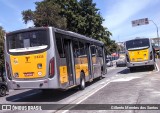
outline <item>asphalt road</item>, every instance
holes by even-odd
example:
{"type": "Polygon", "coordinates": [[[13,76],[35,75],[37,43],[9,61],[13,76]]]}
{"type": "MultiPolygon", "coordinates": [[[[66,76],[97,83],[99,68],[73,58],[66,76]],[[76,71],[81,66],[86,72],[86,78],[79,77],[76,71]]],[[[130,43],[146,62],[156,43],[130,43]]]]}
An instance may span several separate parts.
{"type": "MultiPolygon", "coordinates": [[[[71,89],[67,91],[52,91],[48,93],[44,93],[40,90],[13,90],[9,91],[8,95],[6,97],[2,97],[0,98],[0,102],[3,104],[69,104],[74,103],[78,101],[86,95],[89,95],[92,91],[94,94],[95,89],[100,89],[98,88],[102,87],[104,82],[109,81],[114,78],[116,74],[124,70],[127,67],[118,67],[120,68],[113,67],[109,67],[108,69],[108,73],[105,75],[104,75],[102,80],[96,79],[92,82],[91,83],[87,83],[87,86],[85,90],[81,91],[76,88],[71,89]]],[[[23,111],[3,111],[3,113],[8,113],[21,112],[23,111]]],[[[57,106],[56,109],[61,109],[61,107],[67,106],[65,105],[63,106],[57,106]]],[[[52,111],[45,111],[48,112],[53,112],[54,110],[52,111]]],[[[26,112],[28,111],[24,111],[22,112],[26,112]]],[[[39,113],[41,112],[43,111],[39,111],[39,113]]],[[[37,112],[36,110],[35,113],[37,112]]],[[[0,112],[2,112],[1,110],[0,112]]],[[[52,106],[51,107],[52,109],[52,106]]]]}

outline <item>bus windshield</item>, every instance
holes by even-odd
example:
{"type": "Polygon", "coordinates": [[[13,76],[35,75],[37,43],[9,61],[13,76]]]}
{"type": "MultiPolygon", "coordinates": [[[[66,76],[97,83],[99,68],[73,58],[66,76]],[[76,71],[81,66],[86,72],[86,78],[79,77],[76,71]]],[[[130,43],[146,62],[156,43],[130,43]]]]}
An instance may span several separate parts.
{"type": "Polygon", "coordinates": [[[131,40],[126,42],[126,46],[127,50],[132,49],[137,49],[144,48],[148,48],[150,46],[149,41],[149,39],[138,39],[134,40],[131,40]]]}
{"type": "Polygon", "coordinates": [[[45,49],[47,48],[49,43],[48,43],[49,41],[47,40],[49,40],[47,36],[47,32],[45,30],[42,30],[38,31],[32,31],[19,33],[15,33],[7,36],[7,39],[9,52],[20,52],[33,51],[38,50],[45,49]]]}

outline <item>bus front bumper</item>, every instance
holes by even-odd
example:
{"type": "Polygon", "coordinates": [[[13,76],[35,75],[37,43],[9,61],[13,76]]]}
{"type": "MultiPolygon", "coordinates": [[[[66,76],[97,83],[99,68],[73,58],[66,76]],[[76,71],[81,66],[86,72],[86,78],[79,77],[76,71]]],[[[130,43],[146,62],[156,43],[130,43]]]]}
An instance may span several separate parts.
{"type": "Polygon", "coordinates": [[[128,68],[133,67],[146,66],[150,66],[155,64],[156,63],[152,60],[148,60],[150,61],[138,62],[127,62],[127,66],[128,68]]]}

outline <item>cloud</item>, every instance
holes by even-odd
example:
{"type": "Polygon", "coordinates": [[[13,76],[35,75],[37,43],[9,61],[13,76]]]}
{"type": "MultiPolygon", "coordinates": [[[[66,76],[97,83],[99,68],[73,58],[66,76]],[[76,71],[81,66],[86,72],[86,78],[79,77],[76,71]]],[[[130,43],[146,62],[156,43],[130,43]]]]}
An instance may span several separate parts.
{"type": "MultiPolygon", "coordinates": [[[[134,20],[147,17],[152,20],[160,27],[160,22],[159,20],[160,16],[159,9],[158,11],[159,7],[155,7],[160,3],[159,0],[155,0],[153,3],[153,0],[124,0],[118,1],[120,0],[114,0],[114,2],[108,2],[106,12],[105,20],[103,24],[104,26],[108,28],[111,33],[112,31],[113,36],[110,38],[119,41],[125,41],[129,39],[132,39],[136,37],[145,37],[149,38],[153,37],[157,37],[155,25],[151,22],[150,23],[150,24],[137,27],[132,27],[131,22],[133,20],[134,20]]],[[[160,34],[160,31],[159,32],[160,34]]]]}
{"type": "Polygon", "coordinates": [[[114,4],[112,4],[111,8],[112,6],[112,8],[108,10],[107,8],[105,19],[106,20],[103,24],[103,25],[108,27],[110,29],[114,29],[126,21],[132,16],[136,14],[147,7],[148,6],[154,3],[155,5],[157,1],[158,3],[158,0],[155,0],[153,3],[153,0],[116,0],[118,1],[114,2],[114,4]]]}
{"type": "Polygon", "coordinates": [[[2,3],[8,7],[19,13],[21,10],[17,7],[19,6],[14,5],[11,1],[5,0],[1,0],[0,2],[2,3]]]}

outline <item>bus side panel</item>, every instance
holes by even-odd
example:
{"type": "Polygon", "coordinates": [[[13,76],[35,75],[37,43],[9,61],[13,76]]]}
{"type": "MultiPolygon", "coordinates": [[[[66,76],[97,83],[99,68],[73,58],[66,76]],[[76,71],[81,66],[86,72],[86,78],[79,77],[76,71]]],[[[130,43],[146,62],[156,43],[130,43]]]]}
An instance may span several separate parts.
{"type": "Polygon", "coordinates": [[[5,73],[6,76],[7,84],[9,88],[9,89],[13,89],[12,82],[11,84],[11,80],[8,79],[9,72],[8,74],[8,72],[9,70],[11,74],[12,70],[10,67],[8,71],[7,69],[7,68],[6,64],[10,65],[8,66],[11,67],[10,62],[10,58],[9,53],[8,55],[6,48],[7,50],[7,48],[6,44],[7,46],[6,41],[5,39],[4,49],[6,50],[4,50],[5,64],[5,69],[6,75],[5,73]]]}
{"type": "Polygon", "coordinates": [[[60,83],[63,84],[68,82],[68,77],[67,66],[61,66],[59,67],[60,75],[60,83]]]}

